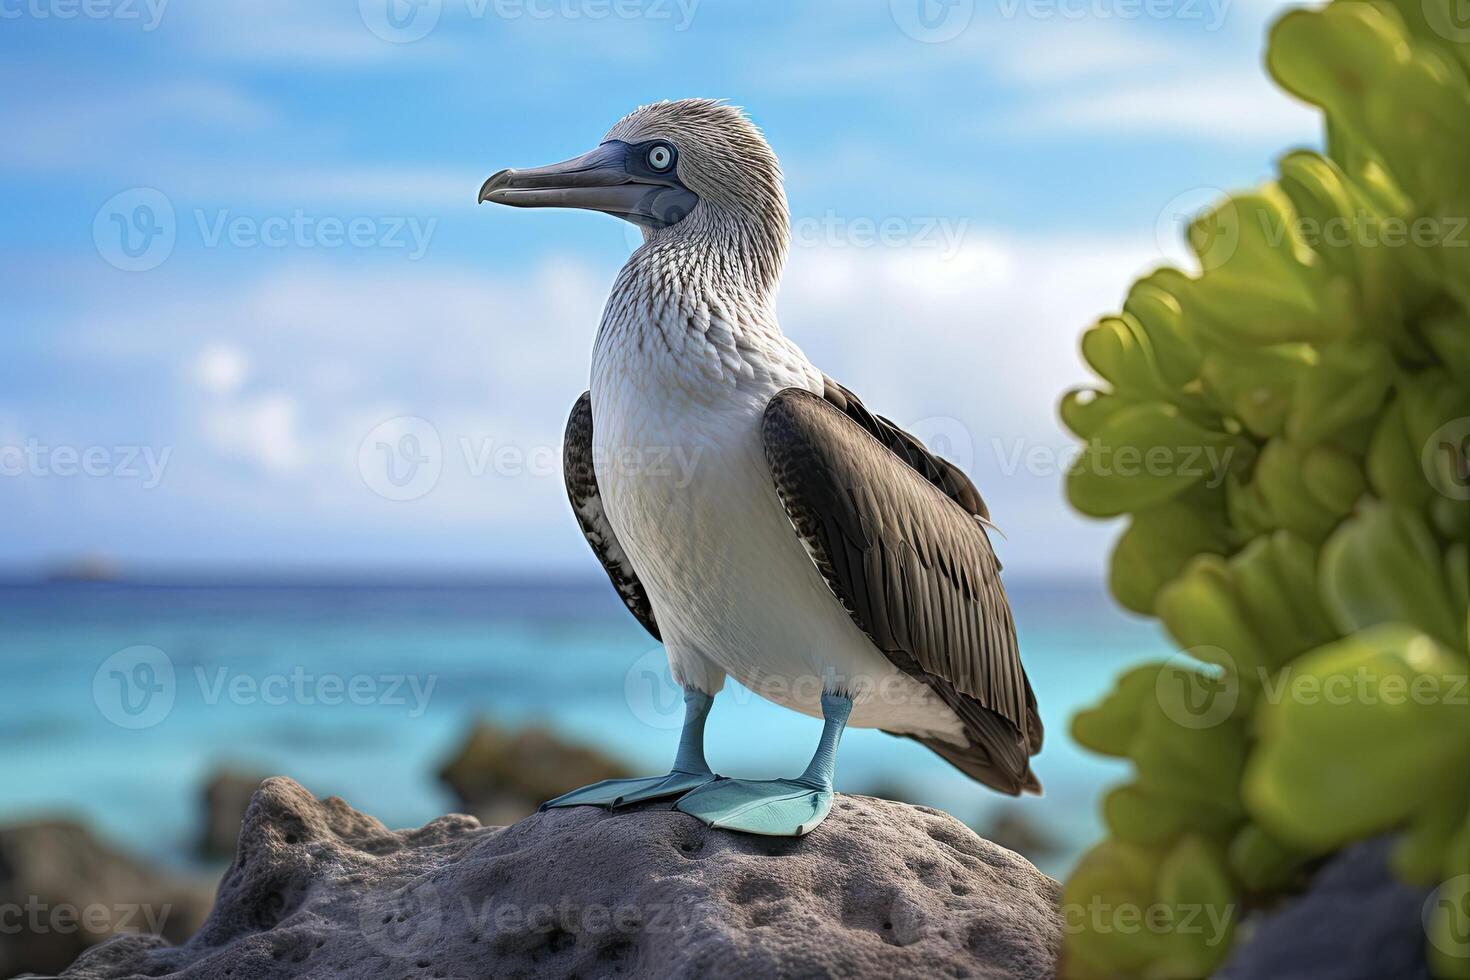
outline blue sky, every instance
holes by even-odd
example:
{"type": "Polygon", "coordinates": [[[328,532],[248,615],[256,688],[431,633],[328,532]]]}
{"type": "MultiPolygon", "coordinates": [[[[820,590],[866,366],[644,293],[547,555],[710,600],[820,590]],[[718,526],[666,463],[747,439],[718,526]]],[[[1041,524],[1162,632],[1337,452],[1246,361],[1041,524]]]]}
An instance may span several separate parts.
{"type": "Polygon", "coordinates": [[[1178,255],[1178,218],[1223,189],[1261,182],[1285,149],[1318,143],[1316,118],[1270,87],[1260,66],[1264,27],[1280,8],[1260,0],[872,0],[838,4],[665,0],[0,0],[0,178],[0,508],[7,517],[0,566],[33,566],[95,553],[129,566],[587,570],[591,561],[568,513],[554,457],[566,411],[586,385],[588,351],[609,283],[636,240],[628,227],[601,215],[476,208],[475,191],[493,170],[554,161],[588,149],[627,110],[661,97],[720,96],[748,108],[784,162],[797,237],[779,301],[783,325],[817,363],[881,410],[948,450],[976,478],[1006,536],[1001,555],[1021,574],[1096,573],[1115,529],[1072,518],[1061,499],[1060,471],[1073,448],[1054,420],[1057,397],[1087,377],[1074,351],[1081,330],[1117,305],[1133,276],[1178,255]],[[411,458],[431,462],[395,484],[385,468],[411,458]]]}

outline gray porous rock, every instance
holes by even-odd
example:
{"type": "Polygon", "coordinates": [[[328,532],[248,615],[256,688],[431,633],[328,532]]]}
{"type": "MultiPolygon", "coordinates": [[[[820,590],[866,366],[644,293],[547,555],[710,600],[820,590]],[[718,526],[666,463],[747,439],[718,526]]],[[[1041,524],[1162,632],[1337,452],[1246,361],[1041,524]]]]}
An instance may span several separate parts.
{"type": "Polygon", "coordinates": [[[1345,848],[1320,870],[1305,893],[1246,923],[1243,937],[1225,967],[1216,974],[1215,980],[1254,980],[1258,978],[1287,977],[1297,980],[1430,980],[1423,915],[1431,890],[1404,884],[1394,877],[1387,863],[1393,840],[1384,836],[1345,848]]]}
{"type": "Polygon", "coordinates": [[[863,797],[839,796],[827,821],[803,839],[763,838],[713,830],[662,803],[611,813],[588,807],[547,810],[504,828],[483,827],[472,817],[449,815],[416,830],[393,832],[334,797],[318,801],[293,781],[276,777],[261,785],[246,815],[236,859],[222,882],[213,912],[198,933],[181,946],[150,936],[119,937],[87,952],[63,975],[80,980],[132,977],[255,978],[715,977],[1051,978],[1061,935],[1058,885],[1023,858],[986,841],[943,812],[863,797]]]}

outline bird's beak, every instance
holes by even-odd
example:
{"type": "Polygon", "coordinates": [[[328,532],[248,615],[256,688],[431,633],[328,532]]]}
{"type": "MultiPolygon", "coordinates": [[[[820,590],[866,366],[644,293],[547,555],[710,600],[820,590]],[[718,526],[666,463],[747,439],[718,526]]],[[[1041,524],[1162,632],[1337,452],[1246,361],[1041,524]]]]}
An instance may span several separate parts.
{"type": "Polygon", "coordinates": [[[690,212],[699,199],[672,174],[663,176],[636,173],[630,165],[629,145],[613,139],[587,153],[563,162],[537,168],[501,170],[483,183],[477,200],[517,207],[555,207],[589,209],[611,214],[647,227],[662,228],[677,222],[690,212]]]}

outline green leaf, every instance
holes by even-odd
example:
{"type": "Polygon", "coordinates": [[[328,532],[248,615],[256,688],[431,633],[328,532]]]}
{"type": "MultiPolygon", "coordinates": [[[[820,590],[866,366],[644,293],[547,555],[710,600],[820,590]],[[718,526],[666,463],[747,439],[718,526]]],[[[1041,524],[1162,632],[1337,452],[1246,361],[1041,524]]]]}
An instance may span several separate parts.
{"type": "Polygon", "coordinates": [[[1222,471],[1246,456],[1247,447],[1241,440],[1226,433],[1208,430],[1185,418],[1176,407],[1158,402],[1127,406],[1111,414],[1097,429],[1067,477],[1068,498],[1079,511],[1095,516],[1114,516],[1164,502],[1204,479],[1218,480],[1222,471]]]}
{"type": "Polygon", "coordinates": [[[1465,624],[1448,592],[1439,549],[1422,518],[1415,512],[1389,505],[1376,504],[1365,507],[1346,523],[1323,546],[1321,561],[1321,588],[1324,604],[1341,632],[1348,633],[1378,624],[1394,622],[1413,625],[1455,649],[1465,647],[1465,624]]]}
{"type": "Polygon", "coordinates": [[[1421,632],[1403,625],[1377,627],[1324,647],[1297,660],[1261,702],[1257,730],[1259,743],[1246,768],[1243,791],[1251,816],[1268,831],[1291,845],[1310,851],[1327,850],[1398,825],[1439,793],[1444,779],[1463,779],[1470,770],[1470,711],[1456,701],[1463,690],[1466,662],[1421,632]]]}

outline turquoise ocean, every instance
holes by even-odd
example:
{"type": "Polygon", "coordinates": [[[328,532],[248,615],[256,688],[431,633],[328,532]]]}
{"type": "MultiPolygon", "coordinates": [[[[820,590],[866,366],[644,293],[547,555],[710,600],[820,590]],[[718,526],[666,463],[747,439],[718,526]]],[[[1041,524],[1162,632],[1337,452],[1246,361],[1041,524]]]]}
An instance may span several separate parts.
{"type": "MultiPolygon", "coordinates": [[[[606,583],[596,580],[353,582],[185,579],[0,585],[0,822],[64,815],[82,820],[108,840],[145,857],[181,865],[199,828],[201,786],[220,767],[294,777],[319,795],[336,794],[394,827],[417,826],[456,807],[435,773],[478,716],[507,727],[539,724],[617,756],[640,772],[665,772],[675,746],[680,709],[659,648],[623,609],[606,583]]],[[[1122,667],[1170,652],[1157,627],[1119,611],[1098,584],[1023,580],[1008,583],[1028,672],[1038,695],[1048,740],[1035,766],[1046,788],[1045,796],[1012,801],[971,782],[918,744],[862,729],[847,732],[838,760],[838,790],[887,794],[942,808],[982,831],[1000,817],[1019,818],[1056,842],[1055,851],[1035,857],[1045,870],[1060,874],[1099,833],[1098,793],[1124,775],[1122,766],[1079,750],[1066,734],[1069,716],[1105,693],[1122,667]]],[[[770,777],[800,771],[815,744],[821,724],[765,702],[731,683],[717,700],[708,727],[708,755],[717,772],[770,777]]]]}

